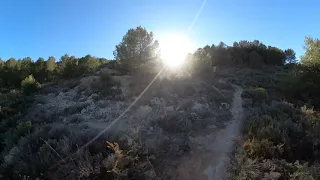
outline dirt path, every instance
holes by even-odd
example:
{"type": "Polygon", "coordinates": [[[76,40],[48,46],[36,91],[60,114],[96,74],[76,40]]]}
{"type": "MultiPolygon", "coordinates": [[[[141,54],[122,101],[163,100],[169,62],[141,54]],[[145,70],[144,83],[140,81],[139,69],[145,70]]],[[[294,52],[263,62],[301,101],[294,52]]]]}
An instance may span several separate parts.
{"type": "Polygon", "coordinates": [[[235,91],[232,105],[231,109],[232,115],[232,120],[227,123],[225,128],[218,131],[214,130],[210,133],[204,135],[191,138],[192,143],[190,156],[186,157],[182,159],[181,164],[178,168],[178,175],[177,179],[190,180],[221,180],[226,178],[227,168],[229,161],[230,154],[233,150],[234,140],[239,136],[243,110],[242,107],[242,101],[241,96],[242,92],[242,88],[234,85],[235,91]]]}

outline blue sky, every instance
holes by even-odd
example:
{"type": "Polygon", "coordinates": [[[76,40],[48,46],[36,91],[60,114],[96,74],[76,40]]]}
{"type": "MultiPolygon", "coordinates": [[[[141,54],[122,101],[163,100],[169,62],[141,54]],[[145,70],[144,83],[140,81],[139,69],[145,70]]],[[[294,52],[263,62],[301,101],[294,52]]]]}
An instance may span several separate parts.
{"type": "MultiPolygon", "coordinates": [[[[141,25],[154,32],[156,37],[170,33],[183,33],[187,30],[204,0],[92,0],[1,0],[0,5],[0,57],[5,60],[11,57],[20,58],[29,56],[35,59],[39,57],[47,57],[52,55],[58,58],[65,53],[79,57],[89,54],[100,57],[113,58],[113,52],[115,45],[119,43],[128,29],[141,25]]],[[[320,38],[320,1],[316,0],[208,0],[190,33],[189,37],[198,48],[208,44],[216,44],[221,41],[231,45],[234,41],[258,39],[267,45],[272,45],[283,49],[293,48],[299,57],[303,52],[304,36],[311,36],[320,38]]]]}

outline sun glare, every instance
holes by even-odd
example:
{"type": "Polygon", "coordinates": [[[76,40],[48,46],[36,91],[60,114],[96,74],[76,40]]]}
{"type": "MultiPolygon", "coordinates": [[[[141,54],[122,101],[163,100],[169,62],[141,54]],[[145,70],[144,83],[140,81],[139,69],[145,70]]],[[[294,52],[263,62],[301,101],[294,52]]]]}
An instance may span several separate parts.
{"type": "Polygon", "coordinates": [[[177,67],[182,65],[188,53],[192,52],[193,48],[191,43],[187,37],[182,35],[176,34],[172,34],[160,39],[159,41],[161,56],[161,57],[166,65],[173,67],[177,67]]]}

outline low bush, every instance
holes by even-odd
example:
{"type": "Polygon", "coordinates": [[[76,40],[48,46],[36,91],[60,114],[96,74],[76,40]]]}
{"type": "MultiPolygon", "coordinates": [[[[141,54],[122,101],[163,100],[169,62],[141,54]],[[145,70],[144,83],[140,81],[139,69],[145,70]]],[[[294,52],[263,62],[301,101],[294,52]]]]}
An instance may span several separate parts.
{"type": "Polygon", "coordinates": [[[253,99],[252,100],[252,106],[256,105],[257,103],[259,104],[263,103],[267,100],[268,96],[267,90],[263,88],[252,88],[245,90],[242,95],[242,97],[249,98],[253,99]]]}
{"type": "Polygon", "coordinates": [[[176,114],[170,113],[172,114],[168,114],[152,122],[153,123],[158,126],[162,128],[164,131],[172,134],[179,133],[183,133],[190,132],[190,131],[194,124],[195,123],[192,118],[188,117],[185,114],[183,115],[180,114],[179,116],[176,114]]]}
{"type": "Polygon", "coordinates": [[[243,147],[246,152],[250,158],[256,158],[260,157],[269,158],[273,158],[280,157],[283,152],[282,145],[273,145],[275,144],[271,141],[267,139],[258,140],[254,139],[249,139],[244,142],[243,147]]]}
{"type": "Polygon", "coordinates": [[[231,178],[229,179],[236,180],[281,180],[317,180],[320,178],[319,173],[319,167],[314,165],[311,166],[306,163],[302,163],[298,161],[292,162],[288,162],[284,160],[274,159],[269,159],[257,158],[253,159],[247,156],[243,149],[240,149],[236,154],[234,168],[231,172],[231,178]]]}
{"type": "Polygon", "coordinates": [[[260,169],[261,167],[258,161],[258,159],[252,159],[246,156],[245,151],[244,153],[243,149],[239,149],[239,152],[236,153],[235,160],[234,168],[231,173],[231,180],[250,180],[259,179],[262,173],[260,169]]]}
{"type": "MultiPolygon", "coordinates": [[[[82,146],[94,137],[98,132],[87,130],[78,129],[74,127],[56,124],[41,126],[34,131],[19,139],[15,145],[7,148],[2,153],[2,159],[0,173],[4,179],[21,179],[21,177],[27,177],[31,179],[93,179],[97,177],[107,179],[127,179],[130,177],[134,179],[150,179],[153,173],[153,168],[149,160],[147,152],[142,145],[134,144],[123,149],[116,143],[105,143],[105,139],[118,139],[115,137],[104,135],[92,143],[86,148],[79,150],[82,146]]],[[[24,130],[29,128],[30,123],[21,123],[17,126],[17,130],[24,130]]]]}

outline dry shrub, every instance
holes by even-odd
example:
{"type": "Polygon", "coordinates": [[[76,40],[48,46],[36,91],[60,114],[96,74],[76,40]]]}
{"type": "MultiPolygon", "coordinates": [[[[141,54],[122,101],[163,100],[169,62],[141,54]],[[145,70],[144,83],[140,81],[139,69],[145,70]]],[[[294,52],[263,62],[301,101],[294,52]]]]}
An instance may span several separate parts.
{"type": "Polygon", "coordinates": [[[241,149],[238,150],[240,151],[236,154],[235,159],[235,164],[233,169],[231,173],[231,178],[229,179],[236,180],[255,180],[260,178],[262,174],[260,170],[260,166],[258,162],[258,159],[252,159],[246,156],[245,152],[241,149]]]}
{"type": "Polygon", "coordinates": [[[290,179],[293,180],[315,180],[312,175],[309,168],[307,163],[301,164],[299,162],[295,162],[295,164],[294,164],[296,168],[295,168],[296,170],[291,174],[290,175],[290,179]]]}
{"type": "Polygon", "coordinates": [[[100,79],[93,82],[91,87],[94,93],[96,93],[104,97],[111,97],[115,98],[118,95],[122,93],[120,87],[119,89],[120,83],[116,81],[106,72],[102,72],[100,75],[100,79]]]}
{"type": "MultiPolygon", "coordinates": [[[[78,147],[82,145],[90,139],[88,138],[92,138],[94,134],[91,131],[91,135],[84,131],[80,131],[76,129],[70,127],[59,125],[53,125],[47,125],[40,128],[38,126],[38,130],[21,138],[17,144],[12,148],[5,152],[4,159],[2,166],[5,173],[1,172],[11,179],[19,179],[14,175],[24,175],[32,177],[32,178],[41,177],[54,165],[59,163],[61,161],[61,157],[65,157],[71,154],[76,151],[78,147]],[[51,150],[54,149],[55,151],[51,150]]],[[[98,144],[95,143],[90,146],[88,150],[92,152],[102,151],[98,144]]],[[[65,161],[69,164],[69,159],[65,161]]],[[[64,172],[68,171],[67,167],[64,172]]]]}
{"type": "Polygon", "coordinates": [[[166,132],[170,134],[189,133],[190,133],[198,129],[200,129],[204,128],[207,124],[202,124],[206,122],[201,118],[204,117],[208,115],[208,113],[201,113],[199,112],[198,114],[194,113],[181,113],[183,112],[177,113],[172,113],[174,112],[170,113],[167,113],[163,116],[159,117],[152,121],[151,122],[153,126],[157,126],[161,128],[166,132]]]}
{"type": "Polygon", "coordinates": [[[247,159],[257,159],[262,166],[259,170],[262,179],[302,179],[319,179],[319,171],[316,165],[308,165],[303,162],[308,162],[317,163],[320,159],[319,153],[320,148],[319,143],[320,136],[319,115],[314,109],[309,109],[305,106],[301,108],[295,108],[291,103],[283,102],[273,101],[270,106],[262,106],[249,109],[253,111],[245,122],[243,129],[243,134],[244,142],[242,147],[247,159]],[[290,163],[297,161],[297,160],[302,162],[290,163]]]}
{"type": "Polygon", "coordinates": [[[292,163],[284,160],[273,159],[269,159],[257,158],[253,159],[248,156],[243,149],[239,148],[235,156],[235,162],[234,166],[232,170],[230,179],[235,180],[281,180],[279,179],[288,180],[293,180],[291,179],[300,180],[314,180],[319,179],[319,167],[315,166],[310,166],[306,163],[302,163],[298,161],[292,163]]]}
{"type": "Polygon", "coordinates": [[[254,139],[249,139],[244,142],[243,147],[249,157],[253,158],[257,158],[261,157],[266,158],[273,158],[280,157],[283,152],[282,145],[273,145],[275,144],[271,141],[267,139],[258,140],[254,139]]]}
{"type": "Polygon", "coordinates": [[[180,114],[168,114],[162,117],[161,117],[154,122],[152,123],[155,123],[165,131],[169,133],[177,133],[186,132],[190,131],[192,127],[192,123],[190,119],[187,118],[187,117],[180,114]]]}
{"type": "MultiPolygon", "coordinates": [[[[150,179],[154,178],[153,166],[151,165],[147,151],[140,144],[128,146],[123,151],[117,143],[111,143],[105,144],[105,139],[117,139],[117,136],[104,134],[86,148],[79,150],[82,146],[96,136],[98,132],[93,130],[85,130],[69,126],[58,124],[52,124],[36,128],[37,130],[21,138],[16,145],[4,152],[4,159],[0,174],[4,177],[10,179],[21,179],[22,176],[34,179],[38,178],[53,179],[114,179],[150,179]]],[[[21,123],[16,127],[22,131],[27,128],[27,123],[21,123]]]]}

